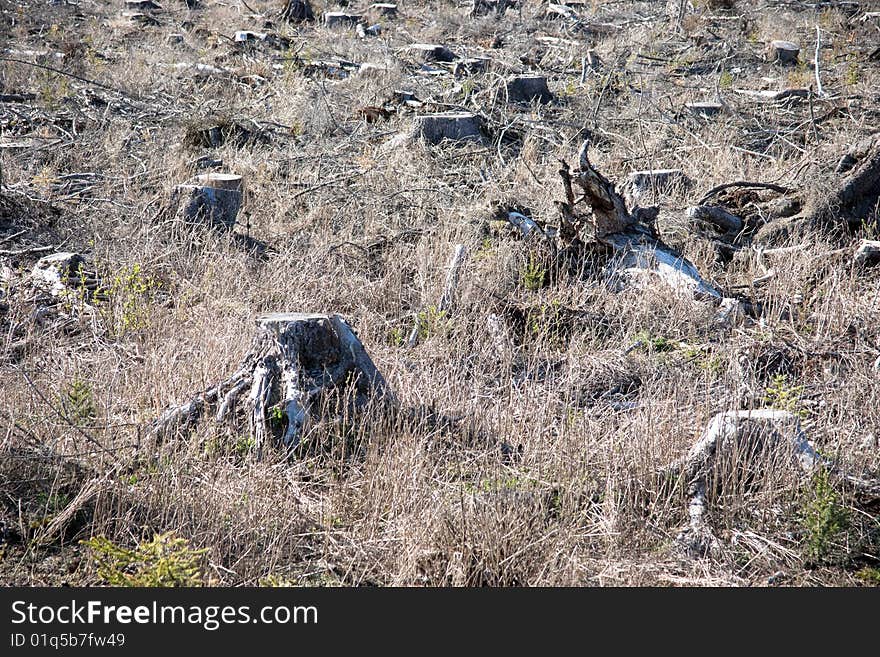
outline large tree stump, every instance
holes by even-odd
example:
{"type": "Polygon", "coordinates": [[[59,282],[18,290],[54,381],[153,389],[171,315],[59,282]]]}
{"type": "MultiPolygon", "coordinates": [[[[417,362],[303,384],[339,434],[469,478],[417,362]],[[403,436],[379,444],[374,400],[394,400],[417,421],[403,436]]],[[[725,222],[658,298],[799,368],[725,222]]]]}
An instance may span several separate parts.
{"type": "Polygon", "coordinates": [[[438,144],[445,140],[459,142],[482,141],[482,135],[479,118],[474,114],[466,112],[444,112],[446,113],[429,114],[420,116],[415,119],[413,131],[413,137],[422,139],[430,144],[438,144]]]}
{"type": "Polygon", "coordinates": [[[880,133],[876,133],[869,138],[864,140],[850,153],[853,162],[844,167],[844,174],[835,180],[830,191],[824,191],[811,204],[812,209],[807,216],[808,223],[815,226],[853,230],[858,230],[863,224],[876,225],[880,219],[880,133]]]}
{"type": "Polygon", "coordinates": [[[245,413],[258,458],[273,432],[269,418],[270,412],[283,419],[282,427],[274,432],[288,452],[295,449],[323,409],[334,409],[342,415],[363,409],[373,400],[396,403],[393,394],[356,335],[340,315],[289,313],[275,313],[259,316],[256,321],[257,331],[251,347],[236,372],[224,381],[193,397],[190,401],[167,409],[151,426],[151,435],[161,438],[182,425],[192,424],[210,407],[216,407],[216,422],[221,423],[231,420],[238,398],[248,391],[245,413]]]}
{"type": "Polygon", "coordinates": [[[196,176],[196,183],[178,186],[178,193],[184,194],[183,215],[189,223],[207,223],[216,227],[231,229],[234,225],[242,202],[243,180],[240,175],[220,173],[209,173],[196,176]]]}
{"type": "Polygon", "coordinates": [[[788,41],[778,40],[772,40],[767,47],[767,57],[768,61],[783,64],[797,64],[800,48],[797,44],[788,41]]]}

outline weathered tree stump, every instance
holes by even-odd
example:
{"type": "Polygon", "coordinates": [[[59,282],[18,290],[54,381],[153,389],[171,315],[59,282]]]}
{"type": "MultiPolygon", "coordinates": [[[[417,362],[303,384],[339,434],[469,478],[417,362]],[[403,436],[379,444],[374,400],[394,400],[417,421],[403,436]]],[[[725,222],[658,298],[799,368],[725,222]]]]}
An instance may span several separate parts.
{"type": "Polygon", "coordinates": [[[725,107],[720,103],[708,101],[703,102],[699,102],[687,103],[685,106],[688,111],[694,115],[703,118],[710,118],[719,115],[725,107]]]}
{"type": "Polygon", "coordinates": [[[508,102],[517,103],[530,103],[533,101],[537,101],[543,104],[550,103],[553,99],[553,95],[548,88],[546,76],[514,76],[506,81],[505,89],[508,102]]]}
{"type": "Polygon", "coordinates": [[[630,193],[634,199],[638,199],[641,195],[654,191],[658,193],[667,193],[678,187],[687,187],[691,182],[681,169],[657,169],[631,172],[628,177],[630,193]]]}
{"type": "Polygon", "coordinates": [[[163,7],[152,0],[125,0],[125,4],[126,8],[132,11],[142,12],[149,11],[161,11],[163,7]]]}
{"type": "Polygon", "coordinates": [[[187,184],[178,186],[178,193],[184,195],[183,218],[192,223],[205,223],[219,228],[232,229],[242,202],[243,188],[243,179],[240,175],[220,173],[209,173],[196,176],[196,184],[187,184]]]}
{"type": "Polygon", "coordinates": [[[161,439],[181,426],[194,424],[209,408],[216,408],[215,418],[218,423],[231,422],[238,399],[247,391],[245,414],[258,458],[273,433],[269,414],[282,418],[282,425],[273,431],[288,452],[296,448],[322,409],[333,409],[344,415],[364,409],[371,401],[396,404],[394,396],[354,332],[340,315],[290,313],[273,313],[256,318],[257,330],[250,349],[236,372],[224,381],[195,396],[184,404],[170,407],[150,427],[151,436],[161,439]]]}
{"type": "Polygon", "coordinates": [[[800,49],[798,45],[789,41],[777,40],[772,40],[767,47],[767,59],[768,61],[785,65],[790,64],[797,64],[800,49]]]}
{"type": "Polygon", "coordinates": [[[856,265],[865,267],[870,266],[875,266],[880,263],[880,241],[863,239],[856,251],[854,255],[854,261],[856,265]]]}
{"type": "Polygon", "coordinates": [[[35,264],[31,271],[31,279],[36,287],[58,298],[73,293],[83,295],[83,301],[89,302],[101,285],[96,273],[86,269],[86,260],[82,255],[71,252],[59,252],[40,258],[35,264]]]}
{"type": "Polygon", "coordinates": [[[396,4],[386,3],[375,3],[368,6],[368,11],[373,15],[389,18],[393,18],[397,16],[398,8],[396,4]]]}
{"type": "Polygon", "coordinates": [[[877,133],[860,142],[850,154],[855,161],[844,168],[846,173],[835,180],[830,192],[823,192],[821,197],[813,199],[811,204],[812,208],[807,214],[807,220],[811,225],[837,229],[857,230],[864,224],[876,225],[880,219],[880,140],[880,133],[877,133]]]}
{"type": "Polygon", "coordinates": [[[686,458],[667,469],[667,473],[683,476],[688,486],[688,526],[679,534],[678,539],[692,556],[704,556],[719,543],[706,522],[708,482],[718,465],[725,457],[753,466],[788,460],[797,463],[804,472],[811,472],[822,463],[820,457],[808,442],[796,415],[786,411],[766,409],[745,411],[732,411],[717,414],[710,422],[699,441],[691,448],[686,458]]]}
{"type": "Polygon", "coordinates": [[[443,45],[433,44],[415,43],[417,44],[411,44],[408,48],[414,55],[422,61],[429,62],[453,62],[457,57],[450,49],[443,45]]]}
{"type": "Polygon", "coordinates": [[[582,224],[593,224],[593,240],[612,249],[615,257],[608,261],[607,274],[608,281],[618,289],[633,287],[654,287],[653,283],[658,279],[685,297],[711,298],[719,302],[723,297],[712,285],[703,279],[692,263],[662,242],[653,223],[657,215],[657,208],[634,206],[630,212],[627,202],[615,188],[613,184],[592,166],[588,157],[589,142],[584,142],[579,153],[579,167],[572,171],[564,161],[560,171],[567,200],[556,204],[561,213],[559,236],[563,241],[576,242],[582,224]],[[580,217],[576,205],[581,200],[585,201],[591,210],[591,216],[585,220],[580,217]],[[584,192],[582,198],[576,201],[572,183],[576,184],[584,192]]]}
{"type": "Polygon", "coordinates": [[[479,142],[483,140],[479,118],[475,114],[464,112],[445,112],[447,113],[429,114],[418,116],[415,120],[413,131],[414,137],[435,145],[447,140],[457,142],[479,142]]]}
{"type": "Polygon", "coordinates": [[[350,14],[343,12],[324,12],[323,17],[323,22],[326,27],[331,28],[337,28],[341,27],[348,28],[354,27],[361,23],[364,18],[360,15],[350,14]]]}
{"type": "Polygon", "coordinates": [[[311,6],[308,0],[285,0],[285,3],[280,13],[280,18],[289,22],[297,23],[298,22],[314,21],[314,14],[311,6]]]}

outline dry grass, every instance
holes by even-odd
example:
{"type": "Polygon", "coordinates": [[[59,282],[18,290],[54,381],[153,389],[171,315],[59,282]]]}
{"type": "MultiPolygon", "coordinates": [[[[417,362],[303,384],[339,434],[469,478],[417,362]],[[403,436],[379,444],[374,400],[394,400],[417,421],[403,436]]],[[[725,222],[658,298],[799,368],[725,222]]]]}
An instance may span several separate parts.
{"type": "MultiPolygon", "coordinates": [[[[665,290],[610,293],[594,272],[561,272],[543,289],[523,284],[532,246],[491,232],[482,219],[493,201],[511,202],[553,225],[561,193],[557,157],[571,161],[584,134],[592,135],[596,167],[615,181],[638,169],[682,168],[695,185],[658,198],[661,232],[724,290],[744,286],[763,273],[749,248],[722,265],[709,241],[690,230],[682,211],[708,188],[732,180],[773,181],[806,192],[819,187],[848,145],[878,129],[878,70],[850,34],[875,30],[832,8],[819,12],[783,1],[740,13],[739,2],[701,2],[680,28],[656,2],[595,3],[584,10],[587,22],[620,25],[612,35],[541,17],[543,4],[527,0],[501,17],[470,18],[450,3],[408,2],[377,38],[358,39],[353,31],[275,24],[288,49],[260,45],[238,52],[228,38],[237,29],[264,29],[240,2],[204,2],[198,11],[168,0],[156,26],[136,27],[120,18],[118,4],[84,0],[74,7],[0,0],[3,49],[65,53],[64,58],[6,54],[70,71],[118,91],[20,64],[0,60],[0,93],[36,93],[29,104],[0,104],[4,140],[35,140],[28,149],[3,149],[0,239],[26,229],[0,249],[55,245],[82,252],[107,279],[138,265],[138,280],[162,283],[154,295],[123,287],[92,315],[46,299],[23,282],[38,253],[0,256],[6,275],[0,298],[0,582],[15,585],[99,582],[80,540],[101,534],[126,547],[170,530],[206,550],[205,581],[222,585],[288,582],[317,585],[733,585],[858,583],[860,568],[877,568],[878,512],[841,492],[849,521],[826,560],[810,559],[804,511],[816,487],[780,465],[743,482],[739,465],[722,466],[710,495],[711,521],[722,547],[708,559],[684,557],[674,538],[687,519],[684,486],[658,479],[656,470],[684,455],[716,412],[769,405],[766,388],[781,381],[795,391],[797,409],[816,448],[855,473],[876,476],[879,470],[880,380],[872,367],[880,345],[879,274],[854,268],[849,255],[856,239],[809,233],[805,250],[774,256],[775,278],[761,288],[742,288],[762,311],[754,326],[721,332],[713,328],[711,306],[672,298],[665,290]],[[142,425],[167,406],[226,377],[247,349],[257,313],[283,311],[338,312],[349,320],[402,403],[399,414],[369,413],[349,427],[321,426],[322,449],[301,458],[253,461],[248,438],[206,423],[160,446],[143,439],[142,425]],[[365,123],[359,108],[390,103],[395,90],[482,113],[492,138],[484,146],[380,148],[413,118],[400,106],[390,119],[365,123]],[[234,236],[180,225],[168,203],[175,186],[191,177],[206,154],[245,178],[247,195],[234,236]],[[830,97],[815,100],[816,130],[807,104],[760,105],[732,90],[810,82],[815,23],[823,28],[822,82],[830,97]],[[402,345],[417,313],[438,300],[455,243],[469,247],[455,308],[414,350],[402,345]],[[402,47],[436,40],[461,55],[495,58],[488,72],[465,76],[421,74],[402,47]],[[544,71],[558,102],[547,106],[507,107],[496,86],[507,71],[544,71]],[[488,314],[532,307],[513,351],[499,353],[485,329],[488,314]],[[262,137],[205,148],[186,136],[216,117],[260,131],[262,137]],[[313,74],[289,60],[294,57],[376,64],[382,69],[336,79],[313,74]],[[806,67],[781,70],[761,60],[765,39],[799,40],[806,67]],[[733,111],[711,121],[686,115],[685,102],[714,99],[717,88],[733,111]],[[233,72],[215,80],[172,69],[178,62],[211,64],[233,72]],[[581,79],[581,57],[592,47],[607,67],[581,79]],[[74,512],[59,535],[42,531],[64,509],[74,512]],[[86,172],[88,185],[74,186],[65,175],[86,172]],[[92,491],[76,509],[68,508],[86,486],[92,491]],[[88,401],[70,402],[74,381],[88,401]],[[167,44],[169,32],[183,32],[184,44],[167,44]],[[573,311],[554,322],[557,307],[573,311]]],[[[257,11],[272,12],[279,2],[248,0],[257,11]]]]}

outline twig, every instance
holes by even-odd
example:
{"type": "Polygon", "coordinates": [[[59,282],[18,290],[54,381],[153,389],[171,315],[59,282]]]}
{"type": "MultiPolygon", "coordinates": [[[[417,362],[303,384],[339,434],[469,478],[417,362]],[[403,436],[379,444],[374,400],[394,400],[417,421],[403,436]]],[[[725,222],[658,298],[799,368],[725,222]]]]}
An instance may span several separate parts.
{"type": "Polygon", "coordinates": [[[815,77],[817,88],[817,95],[820,97],[824,96],[824,93],[820,78],[820,67],[819,63],[820,45],[820,29],[818,25],[816,25],[816,42],[814,62],[815,77]]]}

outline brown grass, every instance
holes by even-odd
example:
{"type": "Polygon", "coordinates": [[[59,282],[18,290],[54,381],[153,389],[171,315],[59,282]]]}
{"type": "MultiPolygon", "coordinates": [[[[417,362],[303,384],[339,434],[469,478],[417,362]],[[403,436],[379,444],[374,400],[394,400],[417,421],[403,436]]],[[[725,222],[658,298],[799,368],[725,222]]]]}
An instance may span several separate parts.
{"type": "MultiPolygon", "coordinates": [[[[0,93],[37,93],[28,106],[0,104],[4,140],[37,139],[29,149],[4,150],[0,238],[27,229],[2,249],[48,245],[82,252],[107,279],[132,266],[163,286],[151,297],[124,290],[92,315],[46,299],[27,285],[24,274],[40,254],[0,255],[0,391],[0,583],[15,585],[100,583],[80,539],[102,534],[127,547],[169,530],[208,550],[204,581],[222,586],[284,581],[316,585],[765,585],[771,576],[787,584],[854,584],[860,568],[877,566],[878,513],[842,493],[852,517],[839,558],[815,564],[806,557],[802,510],[812,484],[783,467],[766,469],[747,484],[727,465],[710,493],[711,523],[723,545],[710,559],[690,560],[674,541],[687,518],[684,488],[656,478],[657,469],[684,455],[716,412],[763,406],[774,374],[801,390],[797,403],[809,436],[822,454],[867,477],[880,469],[880,380],[872,367],[878,353],[878,274],[854,269],[849,255],[857,237],[806,236],[807,249],[773,257],[774,279],[759,289],[746,286],[763,273],[749,248],[722,266],[709,241],[688,228],[683,210],[713,185],[732,180],[774,181],[808,193],[827,176],[846,147],[877,128],[877,67],[865,61],[847,29],[870,30],[835,9],[823,10],[823,83],[831,98],[815,101],[817,117],[843,106],[813,130],[808,105],[764,106],[722,88],[734,112],[709,121],[684,115],[685,102],[712,99],[723,70],[738,88],[779,87],[793,73],[762,62],[763,37],[795,39],[808,55],[818,13],[786,3],[734,21],[742,3],[706,2],[681,34],[656,2],[594,3],[587,19],[624,26],[610,36],[539,18],[544,5],[530,0],[505,15],[472,19],[448,3],[408,2],[375,40],[315,25],[275,27],[292,44],[288,51],[259,46],[237,53],[228,39],[236,29],[262,30],[263,21],[233,1],[191,11],[169,1],[157,27],[132,27],[103,2],[82,0],[78,8],[3,0],[5,48],[65,52],[64,58],[33,59],[125,92],[113,91],[37,68],[0,61],[0,93]],[[402,403],[399,414],[369,413],[349,426],[321,425],[321,449],[293,461],[276,452],[257,463],[248,452],[248,437],[205,423],[161,446],[143,440],[143,425],[166,407],[226,377],[247,349],[257,313],[284,311],[338,312],[349,320],[402,403]],[[610,293],[596,274],[563,272],[542,290],[522,285],[531,246],[491,232],[481,219],[494,200],[514,203],[553,225],[561,193],[557,157],[571,161],[586,130],[592,135],[594,165],[615,181],[640,168],[682,168],[695,185],[658,198],[661,232],[724,290],[740,285],[762,311],[754,326],[723,332],[712,329],[712,306],[671,298],[665,290],[610,293]],[[412,121],[407,109],[367,124],[358,110],[390,103],[396,89],[482,113],[494,140],[485,145],[410,147],[382,152],[379,146],[412,121]],[[235,236],[180,226],[167,200],[206,154],[245,178],[247,194],[235,236]],[[410,350],[402,345],[417,313],[438,300],[454,243],[466,243],[469,255],[450,320],[410,350]],[[498,60],[488,72],[466,77],[420,75],[401,48],[433,40],[469,56],[485,54],[498,60]],[[498,353],[485,329],[488,315],[514,307],[574,309],[562,330],[533,312],[513,353],[498,353]],[[544,70],[558,103],[525,108],[504,105],[495,88],[506,71],[544,70]],[[264,140],[229,140],[212,150],[185,135],[198,122],[218,116],[259,124],[264,140]],[[287,60],[301,58],[375,63],[384,70],[337,79],[312,75],[287,60]],[[41,531],[96,477],[110,473],[97,494],[76,511],[60,536],[41,541],[41,531]],[[200,80],[170,67],[179,62],[210,64],[233,71],[227,78],[200,80]],[[90,390],[94,413],[85,419],[64,400],[76,380],[90,390]],[[607,67],[581,80],[581,56],[593,47],[607,67]],[[94,172],[85,191],[61,176],[94,172]],[[118,331],[120,315],[134,312],[144,320],[118,331]],[[184,45],[165,43],[186,22],[184,45]],[[500,34],[503,48],[482,47],[500,34]]],[[[268,12],[280,2],[248,0],[255,9],[268,12]]]]}

